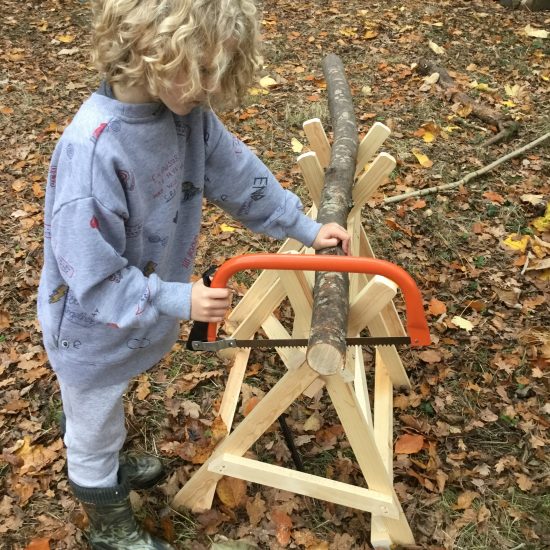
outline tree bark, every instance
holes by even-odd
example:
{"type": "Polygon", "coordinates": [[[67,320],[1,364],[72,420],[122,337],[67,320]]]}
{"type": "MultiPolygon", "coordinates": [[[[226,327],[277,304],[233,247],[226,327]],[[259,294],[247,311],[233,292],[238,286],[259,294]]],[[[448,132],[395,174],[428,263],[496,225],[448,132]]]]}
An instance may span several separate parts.
{"type": "MultiPolygon", "coordinates": [[[[352,189],[355,175],[358,146],[358,134],[350,89],[346,79],[343,65],[339,57],[333,54],[328,54],[323,61],[323,70],[327,84],[329,106],[334,136],[330,163],[325,174],[325,181],[317,221],[323,224],[336,222],[345,228],[352,203],[352,189]]],[[[310,367],[321,374],[326,375],[333,374],[344,368],[346,355],[346,343],[347,321],[349,306],[349,279],[347,273],[318,272],[315,279],[314,296],[311,331],[307,353],[307,360],[310,367]]],[[[341,246],[316,251],[318,255],[344,255],[341,246]]]]}

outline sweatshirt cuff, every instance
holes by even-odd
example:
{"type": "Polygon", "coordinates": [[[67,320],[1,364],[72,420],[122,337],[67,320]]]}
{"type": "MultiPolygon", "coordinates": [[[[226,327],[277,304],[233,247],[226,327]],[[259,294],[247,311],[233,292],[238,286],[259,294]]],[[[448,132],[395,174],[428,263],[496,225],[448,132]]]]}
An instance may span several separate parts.
{"type": "Polygon", "coordinates": [[[309,247],[312,245],[319,232],[322,225],[302,213],[301,213],[296,223],[292,227],[288,228],[288,236],[297,240],[309,247]]]}
{"type": "Polygon", "coordinates": [[[168,316],[186,320],[190,319],[191,309],[191,290],[192,284],[188,283],[170,282],[163,281],[158,279],[158,289],[154,299],[154,304],[159,313],[168,316]]]}

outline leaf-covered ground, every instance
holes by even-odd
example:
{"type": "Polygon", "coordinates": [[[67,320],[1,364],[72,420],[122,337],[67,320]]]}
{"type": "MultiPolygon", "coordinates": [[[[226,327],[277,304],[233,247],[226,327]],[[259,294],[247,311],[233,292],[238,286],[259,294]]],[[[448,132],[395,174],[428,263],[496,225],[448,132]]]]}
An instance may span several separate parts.
{"type": "MultiPolygon", "coordinates": [[[[261,76],[241,109],[223,115],[228,126],[257,151],[283,184],[309,200],[295,162],[296,150],[306,143],[301,124],[316,116],[331,130],[320,60],[331,51],[341,56],[352,88],[361,137],[376,120],[393,129],[383,149],[397,158],[397,169],[364,211],[364,224],[377,256],[401,264],[415,277],[423,293],[434,344],[426,350],[403,354],[414,389],[395,396],[395,484],[419,548],[538,550],[550,546],[547,446],[548,434],[549,293],[550,219],[545,213],[550,189],[548,147],[543,145],[452,191],[384,205],[383,198],[454,181],[548,132],[550,71],[547,55],[549,13],[509,12],[491,0],[404,1],[364,2],[265,0],[262,22],[266,62],[261,76]],[[500,115],[520,122],[520,133],[508,142],[483,147],[495,129],[473,116],[467,105],[453,104],[435,82],[416,71],[419,60],[432,60],[449,71],[459,89],[500,115]]],[[[57,423],[61,409],[58,387],[48,366],[35,316],[35,299],[41,264],[42,207],[48,160],[55,143],[81,102],[99,82],[88,58],[89,3],[75,0],[0,1],[2,32],[0,36],[0,267],[0,447],[0,546],[10,550],[87,548],[81,529],[87,522],[68,490],[63,446],[57,423]]],[[[225,481],[210,512],[198,515],[170,510],[167,504],[211,448],[227,367],[220,359],[175,350],[159,367],[132,383],[127,399],[129,437],[126,447],[161,454],[170,472],[166,482],[152,492],[133,495],[136,511],[150,529],[158,530],[182,548],[204,549],[216,541],[249,541],[241,548],[369,549],[369,514],[272,489],[225,481]]],[[[294,403],[287,419],[309,472],[365,486],[334,411],[324,395],[294,403]]],[[[275,251],[279,244],[252,234],[207,204],[197,270],[245,251],[275,251]]],[[[284,370],[271,353],[254,354],[245,383],[237,421],[268,391],[284,370]]],[[[293,467],[276,424],[250,450],[258,459],[293,467]]],[[[235,283],[242,294],[253,280],[248,275],[235,283]]],[[[283,320],[291,313],[285,305],[279,313],[283,320]]]]}

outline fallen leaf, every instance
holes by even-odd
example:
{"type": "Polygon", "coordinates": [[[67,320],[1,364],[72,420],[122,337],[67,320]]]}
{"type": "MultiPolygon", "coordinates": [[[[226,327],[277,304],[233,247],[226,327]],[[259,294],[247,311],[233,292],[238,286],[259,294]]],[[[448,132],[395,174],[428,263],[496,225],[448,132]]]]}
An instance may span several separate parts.
{"type": "Polygon", "coordinates": [[[140,400],[145,400],[150,393],[151,389],[150,382],[148,378],[147,374],[143,373],[138,380],[138,385],[136,391],[136,397],[140,400]]]}
{"type": "Polygon", "coordinates": [[[291,140],[291,143],[293,152],[297,153],[301,153],[303,149],[304,146],[303,145],[299,140],[293,137],[291,140]]]}
{"type": "Polygon", "coordinates": [[[438,351],[429,349],[419,353],[418,355],[421,360],[425,362],[430,364],[433,363],[437,363],[441,361],[442,360],[442,356],[438,351]]]}
{"type": "Polygon", "coordinates": [[[398,438],[395,444],[395,454],[414,454],[418,452],[423,448],[424,442],[424,437],[419,434],[404,434],[398,438]]]}
{"type": "Polygon", "coordinates": [[[489,191],[484,193],[483,192],[483,197],[493,202],[495,202],[499,204],[503,204],[505,202],[505,198],[501,195],[495,192],[489,191]]]}
{"type": "Polygon", "coordinates": [[[540,194],[525,194],[520,196],[520,198],[522,202],[526,202],[531,204],[535,206],[544,204],[544,195],[540,194]]]}
{"type": "Polygon", "coordinates": [[[528,24],[523,30],[525,35],[530,37],[537,38],[541,38],[545,39],[548,38],[548,31],[541,29],[535,28],[528,24]]]}
{"type": "Polygon", "coordinates": [[[435,53],[438,55],[443,55],[446,53],[444,49],[442,47],[430,40],[429,40],[428,44],[430,49],[435,53]]]}
{"type": "Polygon", "coordinates": [[[70,35],[66,34],[68,35],[60,35],[56,36],[56,39],[61,42],[64,43],[70,43],[74,41],[75,40],[75,36],[74,35],[70,35]]]}
{"type": "Polygon", "coordinates": [[[438,315],[438,316],[443,314],[446,313],[447,309],[445,303],[435,298],[432,298],[429,303],[428,308],[428,312],[432,315],[438,315]]]}
{"type": "Polygon", "coordinates": [[[517,484],[521,490],[527,492],[531,490],[533,486],[533,481],[526,476],[525,474],[521,473],[517,473],[513,475],[515,475],[517,484]]]}
{"type": "Polygon", "coordinates": [[[546,231],[550,229],[550,202],[546,205],[546,210],[544,216],[536,218],[532,223],[535,228],[539,231],[542,232],[546,231]]]}
{"type": "Polygon", "coordinates": [[[265,516],[266,510],[266,502],[262,499],[260,491],[254,495],[254,499],[249,499],[246,504],[246,509],[249,519],[250,523],[254,526],[258,525],[265,516]]]}
{"type": "Polygon", "coordinates": [[[420,151],[416,149],[413,149],[412,152],[417,159],[420,164],[425,168],[429,168],[433,166],[433,161],[432,161],[424,154],[420,151]]]}
{"type": "Polygon", "coordinates": [[[283,511],[276,508],[271,511],[271,519],[275,525],[276,529],[276,534],[277,542],[282,546],[287,546],[290,541],[292,522],[291,518],[283,511]]]}
{"type": "Polygon", "coordinates": [[[220,226],[220,230],[223,232],[233,232],[237,229],[236,228],[231,226],[224,223],[223,222],[220,226]]]}
{"type": "Polygon", "coordinates": [[[9,312],[5,310],[1,310],[0,313],[0,330],[4,330],[10,327],[11,321],[11,317],[9,312]]]}
{"type": "Polygon", "coordinates": [[[453,509],[463,509],[463,510],[471,508],[473,500],[481,496],[476,492],[467,490],[460,494],[457,500],[457,504],[453,506],[453,509]]]}
{"type": "Polygon", "coordinates": [[[470,321],[459,316],[455,316],[451,319],[451,323],[458,327],[463,329],[469,332],[473,330],[473,325],[470,321]]]}
{"type": "Polygon", "coordinates": [[[261,78],[259,82],[260,86],[264,87],[262,88],[268,88],[278,84],[277,83],[272,77],[266,76],[262,78],[261,78]]]}
{"type": "Polygon", "coordinates": [[[321,428],[322,424],[319,414],[315,413],[314,413],[306,420],[303,427],[304,431],[317,431],[321,428]]]}
{"type": "Polygon", "coordinates": [[[236,478],[224,476],[218,483],[216,487],[216,493],[224,505],[231,509],[235,509],[244,505],[246,500],[247,483],[244,480],[236,478]]]}
{"type": "Polygon", "coordinates": [[[49,539],[45,538],[41,538],[37,539],[33,539],[26,547],[25,550],[50,550],[50,548],[49,539]]]}
{"type": "Polygon", "coordinates": [[[505,246],[512,250],[518,251],[525,252],[526,248],[530,241],[529,235],[521,235],[516,233],[512,233],[502,242],[505,246]]]}

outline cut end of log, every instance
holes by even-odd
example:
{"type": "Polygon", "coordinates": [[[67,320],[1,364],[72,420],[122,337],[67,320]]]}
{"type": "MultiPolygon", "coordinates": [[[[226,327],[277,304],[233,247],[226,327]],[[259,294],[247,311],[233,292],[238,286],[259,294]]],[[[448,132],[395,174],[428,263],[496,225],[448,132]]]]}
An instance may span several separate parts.
{"type": "Polygon", "coordinates": [[[322,375],[331,375],[340,371],[344,368],[345,360],[345,353],[344,355],[332,345],[324,343],[318,343],[308,347],[307,358],[307,362],[310,368],[322,375]]]}

